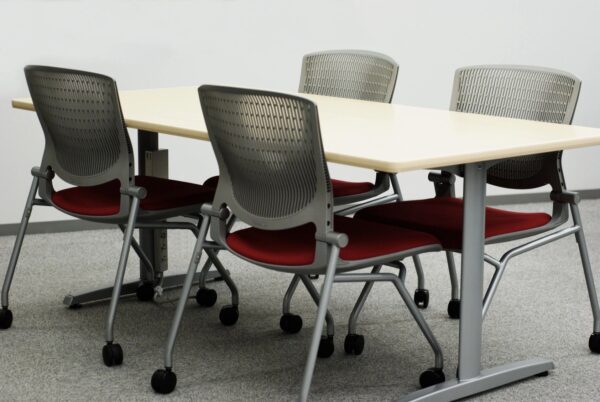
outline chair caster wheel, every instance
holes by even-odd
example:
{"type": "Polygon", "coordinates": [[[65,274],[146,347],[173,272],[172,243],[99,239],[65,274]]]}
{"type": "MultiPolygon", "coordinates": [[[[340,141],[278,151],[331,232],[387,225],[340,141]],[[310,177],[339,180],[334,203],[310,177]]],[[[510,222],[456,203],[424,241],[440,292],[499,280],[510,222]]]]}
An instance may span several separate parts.
{"type": "Polygon", "coordinates": [[[319,274],[310,274],[308,275],[309,279],[314,280],[320,279],[319,278],[319,274]]]}
{"type": "Polygon", "coordinates": [[[326,358],[330,357],[333,353],[335,348],[334,347],[333,336],[324,336],[323,338],[322,336],[319,346],[318,353],[318,357],[321,358],[326,358]]]}
{"type": "Polygon", "coordinates": [[[545,371],[540,373],[539,373],[534,376],[538,377],[547,377],[549,375],[549,371],[545,371]]]}
{"type": "Polygon", "coordinates": [[[111,343],[107,343],[103,348],[102,353],[104,364],[109,367],[121,365],[123,361],[123,350],[119,344],[111,343]]]}
{"type": "Polygon", "coordinates": [[[155,371],[152,377],[151,381],[151,385],[154,391],[160,394],[169,394],[176,388],[177,378],[174,372],[172,372],[170,368],[166,369],[160,369],[155,371]]]}
{"type": "Polygon", "coordinates": [[[139,301],[145,302],[153,300],[154,296],[154,287],[152,283],[150,282],[145,282],[141,284],[140,284],[136,290],[136,295],[139,301]]]}
{"type": "Polygon", "coordinates": [[[429,293],[427,289],[416,289],[414,295],[414,301],[418,308],[423,309],[427,308],[429,303],[429,293]]]}
{"type": "Polygon", "coordinates": [[[460,317],[460,300],[458,299],[451,299],[448,304],[447,311],[450,318],[455,319],[459,319],[460,317]]]}
{"type": "Polygon", "coordinates": [[[364,336],[356,334],[347,334],[344,343],[344,349],[347,354],[355,355],[359,355],[363,352],[364,346],[364,336]]]}
{"type": "Polygon", "coordinates": [[[302,328],[303,324],[302,318],[298,315],[287,313],[281,316],[280,321],[280,328],[285,332],[290,334],[294,334],[299,332],[302,328]]]}
{"type": "Polygon", "coordinates": [[[216,303],[217,299],[217,292],[213,289],[203,288],[199,288],[196,294],[196,301],[198,305],[205,307],[212,307],[216,303]]]}
{"type": "Polygon", "coordinates": [[[589,345],[590,350],[594,353],[600,353],[600,332],[595,332],[590,336],[588,345],[589,345]]]}
{"type": "Polygon", "coordinates": [[[7,308],[2,308],[0,311],[0,329],[4,330],[10,328],[12,324],[13,318],[12,311],[7,308]]]}
{"type": "Polygon", "coordinates": [[[82,308],[82,304],[78,303],[74,304],[70,305],[69,304],[68,309],[73,310],[77,310],[81,308],[82,308]]]}
{"type": "Polygon", "coordinates": [[[229,305],[222,307],[219,316],[219,318],[222,324],[226,326],[232,326],[238,321],[239,315],[238,306],[229,305]]]}
{"type": "Polygon", "coordinates": [[[425,388],[437,384],[441,383],[445,381],[445,376],[442,369],[438,368],[429,368],[423,372],[420,376],[419,381],[422,388],[425,388]]]}

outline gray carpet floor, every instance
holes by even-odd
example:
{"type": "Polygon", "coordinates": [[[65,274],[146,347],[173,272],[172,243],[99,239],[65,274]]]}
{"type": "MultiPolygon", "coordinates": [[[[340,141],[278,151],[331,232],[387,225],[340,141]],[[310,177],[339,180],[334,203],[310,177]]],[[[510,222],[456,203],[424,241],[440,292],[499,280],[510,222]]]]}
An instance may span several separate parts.
{"type": "MultiPolygon", "coordinates": [[[[12,329],[0,333],[0,400],[94,401],[99,400],[183,400],[264,401],[295,400],[298,391],[316,309],[302,288],[295,297],[292,308],[304,318],[304,329],[296,335],[285,335],[279,328],[281,299],[291,276],[258,268],[223,252],[220,256],[240,288],[240,320],[234,327],[223,327],[218,320],[219,306],[229,303],[229,294],[223,281],[212,284],[220,296],[214,308],[202,308],[189,300],[175,350],[175,371],[178,376],[178,388],[168,397],[154,395],[149,383],[153,370],[162,367],[163,348],[178,292],[169,292],[161,303],[140,303],[131,298],[120,303],[116,324],[116,339],[124,347],[125,359],[123,366],[107,369],[100,360],[107,302],[70,310],[61,305],[63,295],[112,283],[120,249],[121,236],[118,230],[95,231],[27,236],[11,293],[11,308],[15,316],[12,329]]],[[[592,317],[576,243],[571,237],[514,259],[510,266],[484,323],[483,366],[487,367],[535,356],[551,358],[557,366],[547,377],[531,379],[473,398],[492,401],[539,400],[581,401],[600,400],[600,356],[591,354],[586,343],[592,330],[592,317]]],[[[391,284],[377,284],[364,309],[359,326],[367,341],[362,356],[346,356],[342,350],[348,316],[360,289],[360,285],[335,284],[330,308],[336,321],[335,355],[318,361],[311,392],[311,400],[362,401],[391,400],[418,389],[419,372],[432,365],[433,354],[391,284]]],[[[457,364],[458,322],[448,318],[449,282],[442,252],[422,256],[431,298],[430,307],[423,312],[444,349],[446,376],[454,376],[457,364]]],[[[600,283],[600,201],[583,201],[581,207],[596,278],[600,283]]],[[[195,240],[189,233],[169,233],[170,273],[184,272],[195,240]]],[[[15,237],[1,237],[0,242],[0,275],[6,268],[15,237]]],[[[132,252],[127,277],[135,280],[139,262],[132,252]]],[[[412,293],[417,281],[410,262],[406,284],[412,293]]],[[[545,203],[510,207],[517,210],[544,210],[545,203]]],[[[489,254],[498,256],[511,245],[488,247],[489,254]]],[[[489,280],[491,271],[488,267],[485,277],[489,280]]]]}

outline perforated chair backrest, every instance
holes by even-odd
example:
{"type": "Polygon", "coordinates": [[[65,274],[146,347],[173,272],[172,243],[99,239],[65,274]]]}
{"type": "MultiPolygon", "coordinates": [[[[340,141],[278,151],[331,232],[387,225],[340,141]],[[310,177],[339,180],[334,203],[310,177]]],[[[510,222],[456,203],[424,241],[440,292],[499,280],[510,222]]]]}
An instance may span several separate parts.
{"type": "Polygon", "coordinates": [[[325,233],[332,224],[332,192],[322,145],[316,105],[311,101],[295,96],[271,92],[205,85],[198,89],[203,113],[211,142],[219,165],[220,177],[213,205],[218,208],[225,203],[239,219],[255,227],[270,230],[276,230],[294,227],[311,222],[315,224],[317,233],[325,233]]]}
{"type": "Polygon", "coordinates": [[[44,132],[46,142],[42,164],[42,169],[49,168],[65,181],[76,186],[91,186],[117,179],[121,180],[121,185],[126,186],[133,178],[134,171],[132,150],[122,114],[115,81],[109,77],[89,72],[42,66],[26,66],[25,73],[27,82],[34,106],[44,132]]]}
{"type": "Polygon", "coordinates": [[[303,60],[299,92],[311,94],[363,100],[390,103],[392,98],[398,73],[398,65],[394,60],[387,56],[379,53],[356,50],[335,50],[308,54],[304,56],[303,60]]]}
{"type": "MultiPolygon", "coordinates": [[[[565,72],[543,68],[524,66],[485,65],[460,68],[456,71],[450,109],[456,111],[563,124],[570,124],[573,117],[580,89],[581,82],[577,77],[565,72]]],[[[560,191],[562,177],[558,171],[560,162],[560,152],[549,153],[513,158],[496,164],[488,170],[488,183],[503,187],[519,189],[539,187],[548,184],[552,185],[553,190],[560,191]]]]}

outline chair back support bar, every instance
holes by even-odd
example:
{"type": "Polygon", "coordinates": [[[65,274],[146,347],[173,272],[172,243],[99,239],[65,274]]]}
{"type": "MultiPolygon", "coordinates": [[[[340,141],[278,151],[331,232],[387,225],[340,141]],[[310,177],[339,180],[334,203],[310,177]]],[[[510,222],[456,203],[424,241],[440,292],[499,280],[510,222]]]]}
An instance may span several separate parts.
{"type": "Polygon", "coordinates": [[[25,73],[27,82],[34,106],[45,135],[45,148],[41,167],[43,171],[49,168],[65,181],[75,186],[90,186],[104,183],[116,179],[120,179],[122,187],[128,187],[134,176],[134,170],[132,149],[122,115],[115,81],[107,76],[81,71],[42,66],[26,66],[25,73]]]}
{"type": "Polygon", "coordinates": [[[329,51],[312,53],[304,56],[302,66],[299,92],[311,94],[363,100],[390,103],[392,98],[398,73],[398,65],[394,60],[385,55],[373,52],[357,50],[335,50],[329,51]]]}
{"type": "MultiPolygon", "coordinates": [[[[332,229],[332,197],[331,186],[322,146],[316,104],[300,97],[270,92],[204,85],[198,89],[202,108],[210,139],[219,165],[220,177],[214,201],[214,208],[229,207],[235,216],[254,227],[269,230],[277,230],[295,227],[312,222],[316,227],[317,237],[332,229]]],[[[212,225],[213,232],[218,225],[212,225]]],[[[224,237],[222,233],[216,237],[224,237]]]]}
{"type": "MultiPolygon", "coordinates": [[[[450,109],[454,111],[564,124],[571,124],[579,93],[581,82],[577,77],[565,72],[543,68],[524,66],[486,65],[464,67],[456,71],[450,109]]],[[[523,189],[540,187],[550,183],[554,191],[560,191],[564,185],[560,171],[560,152],[549,153],[513,158],[496,164],[488,170],[488,183],[506,188],[523,189]]]]}

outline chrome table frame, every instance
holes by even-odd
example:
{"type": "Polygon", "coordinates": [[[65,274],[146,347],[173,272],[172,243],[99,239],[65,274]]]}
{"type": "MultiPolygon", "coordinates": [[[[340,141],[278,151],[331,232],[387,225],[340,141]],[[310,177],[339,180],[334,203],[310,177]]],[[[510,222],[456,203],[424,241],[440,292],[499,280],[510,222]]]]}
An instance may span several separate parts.
{"type": "Polygon", "coordinates": [[[467,397],[537,375],[543,375],[554,368],[553,362],[545,359],[535,358],[524,361],[507,364],[483,370],[481,368],[483,275],[486,183],[487,169],[493,162],[473,163],[465,165],[463,194],[464,200],[462,265],[461,270],[461,300],[459,342],[458,378],[417,391],[403,397],[400,401],[450,401],[467,397]]]}

